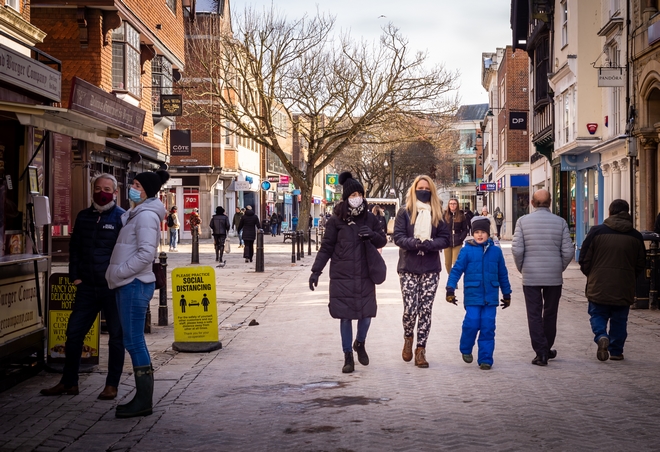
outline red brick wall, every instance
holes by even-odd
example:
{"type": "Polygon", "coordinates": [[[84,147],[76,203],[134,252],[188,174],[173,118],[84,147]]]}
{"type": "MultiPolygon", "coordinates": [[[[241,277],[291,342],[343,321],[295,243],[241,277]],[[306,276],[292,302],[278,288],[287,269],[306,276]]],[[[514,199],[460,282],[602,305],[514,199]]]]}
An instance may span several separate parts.
{"type": "Polygon", "coordinates": [[[171,51],[182,61],[184,61],[184,21],[182,8],[180,0],[176,2],[177,10],[175,16],[166,4],[165,0],[124,0],[123,3],[140,18],[145,25],[156,34],[156,35],[167,47],[171,51]],[[156,29],[157,24],[161,24],[161,30],[156,29]]]}
{"type": "MultiPolygon", "coordinates": [[[[508,129],[508,111],[527,111],[529,107],[528,93],[529,61],[527,53],[519,49],[514,52],[511,46],[507,46],[503,62],[500,66],[498,74],[498,87],[506,76],[505,88],[506,98],[505,109],[500,112],[500,124],[508,129]]],[[[505,162],[527,162],[529,158],[529,122],[532,116],[528,111],[528,130],[507,130],[507,136],[505,162]]]]}

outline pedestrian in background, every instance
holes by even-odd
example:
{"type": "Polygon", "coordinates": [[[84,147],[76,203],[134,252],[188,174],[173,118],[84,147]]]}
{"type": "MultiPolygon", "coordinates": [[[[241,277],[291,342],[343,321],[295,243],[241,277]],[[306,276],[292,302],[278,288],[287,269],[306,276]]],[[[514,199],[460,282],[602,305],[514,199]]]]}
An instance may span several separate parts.
{"type": "Polygon", "coordinates": [[[292,231],[296,232],[298,224],[298,217],[294,215],[292,218],[291,222],[292,224],[292,231]]]}
{"type": "Polygon", "coordinates": [[[103,311],[109,336],[108,345],[108,371],[105,388],[97,398],[103,400],[115,399],[123,368],[125,354],[123,345],[121,324],[114,291],[109,288],[105,276],[113,250],[122,227],[121,215],[126,211],[115,204],[119,186],[115,177],[105,173],[97,176],[92,180],[93,194],[92,205],[80,212],[76,218],[69,246],[69,278],[76,287],[75,300],[67,325],[65,348],[65,362],[62,376],[59,383],[54,387],[40,390],[41,395],[52,396],[66,394],[76,396],[79,392],[78,386],[80,361],[85,337],[94,323],[100,311],[103,311]]]}
{"type": "Polygon", "coordinates": [[[465,317],[463,322],[459,348],[465,363],[473,363],[472,351],[477,339],[478,353],[477,363],[482,370],[490,370],[493,364],[493,355],[495,344],[496,314],[499,303],[499,292],[503,292],[502,309],[508,308],[511,300],[511,288],[502,250],[496,246],[490,236],[490,222],[486,217],[473,217],[471,227],[473,239],[468,240],[461,250],[449,276],[446,289],[446,301],[457,305],[455,294],[459,279],[463,276],[465,317]]]}
{"type": "Polygon", "coordinates": [[[502,211],[501,211],[499,207],[496,207],[493,217],[495,221],[497,232],[497,238],[501,240],[501,230],[504,220],[504,215],[502,211]]]}
{"type": "Polygon", "coordinates": [[[587,276],[585,295],[588,301],[588,310],[594,340],[598,346],[597,359],[601,361],[612,360],[624,360],[623,350],[627,336],[627,323],[630,307],[634,302],[636,279],[645,270],[646,253],[643,237],[633,226],[628,202],[622,199],[616,199],[609,205],[609,216],[601,225],[593,226],[582,244],[579,259],[580,268],[583,274],[587,276]]]}
{"type": "Polygon", "coordinates": [[[386,236],[386,228],[387,223],[384,215],[383,214],[383,209],[379,206],[377,205],[373,207],[372,212],[375,216],[378,221],[379,227],[383,232],[386,236]]]}
{"type": "Polygon", "coordinates": [[[246,262],[252,262],[254,251],[254,242],[256,238],[257,231],[261,225],[258,217],[253,210],[252,206],[248,205],[245,212],[239,224],[238,229],[239,234],[242,234],[244,245],[244,249],[243,256],[246,262]]]}
{"type": "Polygon", "coordinates": [[[444,220],[447,224],[450,232],[450,239],[449,246],[443,252],[445,259],[445,268],[448,274],[451,270],[453,265],[457,259],[469,230],[467,219],[462,210],[459,208],[458,199],[452,197],[448,203],[448,207],[444,214],[444,220]]]}
{"type": "Polygon", "coordinates": [[[274,212],[271,216],[270,221],[270,228],[271,236],[274,237],[277,235],[278,223],[278,214],[274,212]]]}
{"type": "Polygon", "coordinates": [[[216,208],[215,214],[211,219],[209,226],[211,229],[215,247],[215,260],[221,264],[224,264],[223,257],[224,250],[227,234],[230,229],[230,225],[228,217],[225,214],[225,209],[218,205],[216,208]]]}
{"type": "Polygon", "coordinates": [[[283,216],[279,213],[277,215],[278,224],[277,222],[277,235],[281,235],[282,233],[282,224],[284,220],[283,216]]]}
{"type": "Polygon", "coordinates": [[[369,365],[369,358],[365,348],[366,337],[372,318],[376,316],[377,308],[375,286],[369,275],[366,247],[372,245],[378,249],[386,245],[386,238],[383,232],[378,229],[378,222],[374,215],[368,211],[362,184],[353,178],[349,171],[339,174],[339,183],[343,186],[342,201],[335,206],[332,217],[328,220],[322,242],[313,265],[308,287],[313,291],[326,264],[330,259],[329,307],[330,315],[334,318],[340,319],[340,330],[344,360],[343,373],[350,373],[354,371],[354,362],[353,349],[357,352],[359,362],[363,365],[369,365]],[[357,320],[357,330],[355,342],[351,344],[353,340],[352,320],[357,320]]]}
{"type": "Polygon", "coordinates": [[[239,248],[243,247],[243,245],[242,234],[238,232],[238,227],[242,218],[244,214],[244,210],[243,212],[239,207],[236,207],[236,211],[232,221],[232,229],[236,229],[239,240],[239,248]]]}
{"type": "Polygon", "coordinates": [[[146,314],[155,289],[155,277],[152,266],[157,255],[160,238],[160,225],[167,212],[161,201],[156,197],[162,186],[170,177],[168,171],[160,170],[156,172],[144,172],[136,175],[129,190],[129,199],[134,206],[122,215],[123,226],[120,232],[105,275],[109,287],[116,290],[116,298],[122,326],[124,346],[131,357],[135,379],[136,395],[129,403],[117,406],[115,416],[121,418],[151,415],[154,383],[153,370],[144,335],[146,314]]]}
{"type": "Polygon", "coordinates": [[[425,357],[425,351],[431,325],[432,308],[439,281],[441,266],[439,252],[449,246],[450,231],[442,218],[442,209],[435,184],[429,176],[419,175],[408,190],[406,205],[400,209],[396,216],[393,235],[395,244],[400,248],[397,268],[402,292],[404,307],[403,314],[404,344],[402,354],[403,361],[412,361],[413,354],[412,350],[416,323],[417,325],[417,347],[414,354],[416,366],[426,369],[429,365],[425,357]]]}
{"type": "Polygon", "coordinates": [[[548,364],[548,359],[554,359],[558,352],[552,348],[556,338],[559,301],[561,297],[563,280],[562,274],[574,257],[574,248],[566,221],[550,211],[551,195],[546,189],[540,189],[533,194],[532,205],[535,209],[533,213],[522,216],[517,222],[512,244],[512,253],[516,267],[521,274],[526,307],[529,331],[532,347],[536,354],[531,363],[542,367],[548,364]]]}
{"type": "Polygon", "coordinates": [[[180,224],[177,211],[178,211],[176,206],[173,206],[170,211],[167,220],[170,236],[170,243],[169,252],[178,252],[177,246],[180,224]]]}
{"type": "Polygon", "coordinates": [[[474,214],[471,210],[471,206],[470,203],[466,203],[465,206],[464,210],[464,214],[466,217],[468,228],[469,229],[471,225],[471,221],[474,216],[474,214]]]}

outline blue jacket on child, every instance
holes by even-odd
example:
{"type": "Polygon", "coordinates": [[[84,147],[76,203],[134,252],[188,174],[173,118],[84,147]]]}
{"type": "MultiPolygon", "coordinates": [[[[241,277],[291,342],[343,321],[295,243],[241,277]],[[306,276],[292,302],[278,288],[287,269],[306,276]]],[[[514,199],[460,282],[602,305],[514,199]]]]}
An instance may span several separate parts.
{"type": "Polygon", "coordinates": [[[490,237],[486,242],[480,244],[472,239],[467,241],[461,250],[448,278],[447,287],[456,288],[461,275],[464,275],[464,305],[498,306],[500,288],[503,295],[511,294],[511,288],[508,277],[508,273],[502,250],[496,246],[490,237]]]}

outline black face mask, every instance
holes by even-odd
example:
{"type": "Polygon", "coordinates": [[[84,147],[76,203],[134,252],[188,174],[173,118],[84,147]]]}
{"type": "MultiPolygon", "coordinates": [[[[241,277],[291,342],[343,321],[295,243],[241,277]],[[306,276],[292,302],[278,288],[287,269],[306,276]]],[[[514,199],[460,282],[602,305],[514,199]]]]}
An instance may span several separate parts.
{"type": "Polygon", "coordinates": [[[427,190],[416,190],[415,193],[418,200],[422,202],[427,203],[430,201],[431,197],[431,192],[427,190]]]}

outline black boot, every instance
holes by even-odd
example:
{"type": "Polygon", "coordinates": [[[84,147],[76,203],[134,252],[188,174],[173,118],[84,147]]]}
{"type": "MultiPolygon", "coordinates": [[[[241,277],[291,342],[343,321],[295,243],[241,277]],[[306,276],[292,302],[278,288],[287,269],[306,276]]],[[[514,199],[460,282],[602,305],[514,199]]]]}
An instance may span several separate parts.
{"type": "Polygon", "coordinates": [[[141,416],[146,416],[152,414],[152,403],[154,382],[152,365],[147,366],[142,366],[134,367],[134,373],[136,388],[136,393],[134,397],[129,403],[117,406],[116,413],[116,418],[127,418],[141,416]]]}
{"type": "Polygon", "coordinates": [[[352,373],[354,370],[354,361],[353,352],[345,352],[345,363],[342,369],[343,374],[344,373],[352,373]]]}
{"type": "Polygon", "coordinates": [[[358,359],[359,363],[365,366],[369,364],[369,358],[366,351],[364,342],[359,342],[356,340],[353,345],[353,350],[357,351],[358,359]]]}
{"type": "Polygon", "coordinates": [[[219,251],[216,247],[215,253],[216,255],[215,260],[218,261],[219,261],[219,251]]]}

